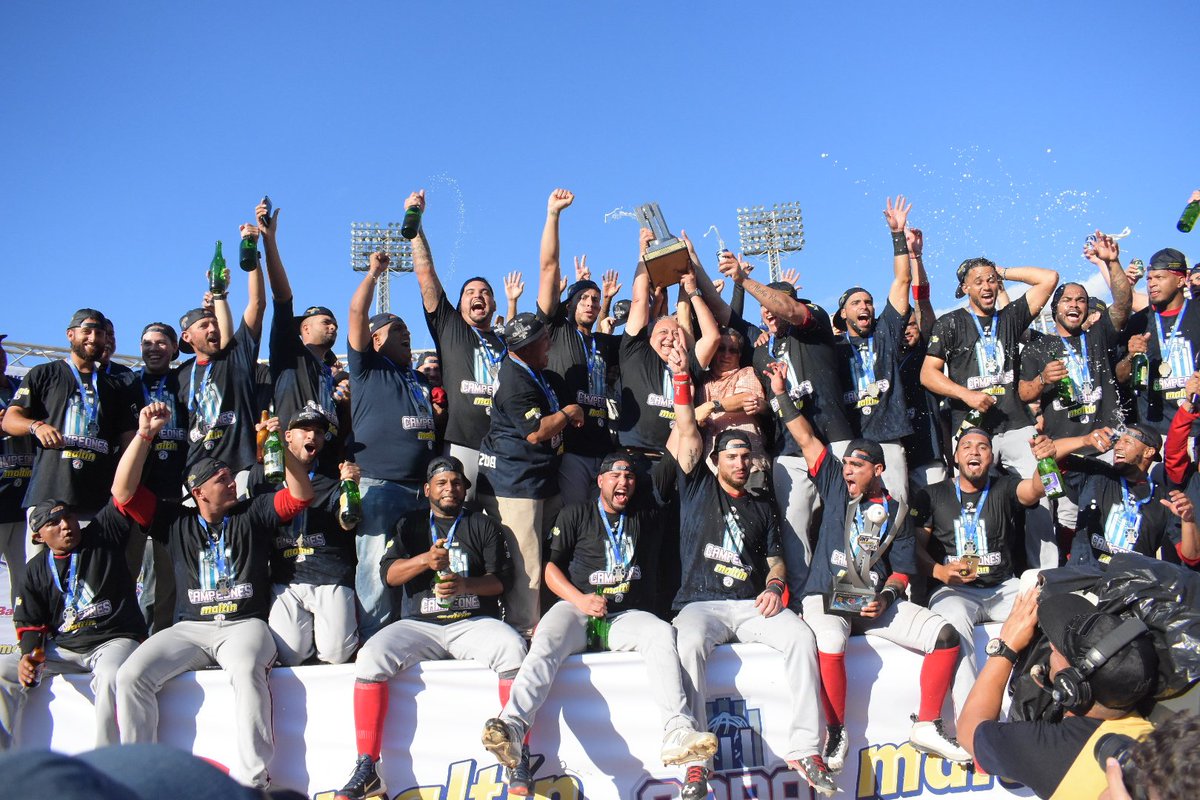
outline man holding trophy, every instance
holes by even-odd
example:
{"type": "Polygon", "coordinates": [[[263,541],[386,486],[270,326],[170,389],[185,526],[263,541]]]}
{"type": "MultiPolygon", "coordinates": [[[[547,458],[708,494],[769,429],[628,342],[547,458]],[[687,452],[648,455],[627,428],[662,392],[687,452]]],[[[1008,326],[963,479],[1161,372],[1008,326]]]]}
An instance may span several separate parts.
{"type": "Polygon", "coordinates": [[[959,656],[959,633],[940,616],[904,599],[910,575],[916,572],[915,544],[911,526],[898,500],[891,496],[884,484],[885,455],[880,443],[865,439],[851,440],[840,462],[817,436],[787,394],[786,366],[774,362],[767,370],[780,419],[800,446],[823,504],[824,512],[810,570],[802,592],[803,617],[816,636],[827,731],[822,755],[831,773],[843,769],[849,746],[844,724],[847,686],[844,651],[851,631],[880,637],[925,654],[920,675],[921,701],[910,734],[910,743],[917,749],[955,762],[968,763],[971,756],[944,732],[940,714],[959,656]]]}

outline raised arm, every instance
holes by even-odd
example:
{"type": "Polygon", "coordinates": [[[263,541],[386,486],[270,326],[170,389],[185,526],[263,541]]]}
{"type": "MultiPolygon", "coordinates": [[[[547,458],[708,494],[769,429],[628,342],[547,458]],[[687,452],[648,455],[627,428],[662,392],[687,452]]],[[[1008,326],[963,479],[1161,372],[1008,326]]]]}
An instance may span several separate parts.
{"type": "Polygon", "coordinates": [[[1025,266],[1027,267],[1001,267],[996,270],[1003,280],[1015,280],[1027,284],[1031,287],[1024,295],[1028,304],[1030,313],[1036,316],[1046,304],[1058,283],[1059,277],[1057,272],[1049,269],[1025,266]]]}
{"type": "Polygon", "coordinates": [[[786,320],[790,323],[799,326],[805,325],[811,320],[811,313],[806,305],[778,290],[769,287],[749,277],[745,268],[746,264],[738,259],[723,259],[720,268],[722,274],[736,285],[741,285],[746,292],[755,297],[761,306],[775,316],[786,320]]]}
{"type": "Polygon", "coordinates": [[[800,413],[786,389],[786,366],[780,362],[771,362],[764,371],[769,380],[773,398],[777,406],[777,414],[780,421],[799,445],[810,467],[816,467],[826,446],[815,434],[808,420],[800,413]]]}
{"type": "Polygon", "coordinates": [[[909,251],[909,259],[912,294],[915,301],[914,312],[922,341],[928,342],[936,316],[930,297],[930,287],[923,260],[923,232],[916,228],[907,228],[905,232],[909,251]]]}
{"type": "MultiPolygon", "coordinates": [[[[418,230],[418,234],[412,241],[413,268],[417,279],[424,310],[431,313],[435,311],[444,293],[444,289],[437,274],[428,242],[422,225],[418,230]]],[[[410,194],[405,202],[405,209],[415,206],[419,207],[423,213],[425,209],[425,195],[423,189],[410,194]]]]}
{"type": "Polygon", "coordinates": [[[171,412],[166,403],[154,402],[142,408],[139,413],[137,434],[123,451],[115,472],[111,490],[112,496],[118,505],[124,505],[132,498],[141,482],[144,463],[153,446],[154,439],[170,420],[171,412]]]}
{"type": "MultiPolygon", "coordinates": [[[[256,268],[247,274],[248,286],[247,304],[243,314],[243,322],[252,333],[256,340],[261,336],[262,326],[266,308],[265,282],[261,264],[256,264],[256,268]]],[[[242,233],[250,233],[252,238],[257,239],[259,228],[255,225],[242,225],[242,233]]]]}
{"type": "Polygon", "coordinates": [[[905,231],[908,216],[913,204],[906,201],[903,195],[897,195],[895,205],[889,197],[884,212],[885,219],[891,232],[893,248],[893,271],[894,275],[889,292],[889,303],[903,317],[907,314],[909,307],[909,288],[912,282],[909,261],[908,243],[905,231]]]}
{"type": "Polygon", "coordinates": [[[1120,254],[1118,241],[1096,229],[1096,240],[1091,249],[1092,254],[1098,262],[1112,295],[1113,301],[1108,310],[1111,323],[1116,331],[1122,331],[1132,311],[1133,299],[1132,287],[1125,272],[1120,263],[1120,254]]]}
{"type": "Polygon", "coordinates": [[[388,269],[390,262],[389,256],[380,250],[370,254],[368,271],[351,299],[347,334],[349,346],[356,351],[364,352],[372,348],[369,325],[370,309],[376,285],[381,275],[388,269]]]}
{"type": "Polygon", "coordinates": [[[720,329],[711,310],[705,302],[702,294],[697,287],[697,280],[693,270],[681,277],[681,287],[686,296],[690,308],[697,320],[700,336],[696,343],[695,352],[696,358],[701,367],[707,368],[715,356],[720,340],[720,329]]]}
{"type": "MultiPolygon", "coordinates": [[[[1135,290],[1134,286],[1142,276],[1132,274],[1133,266],[1122,270],[1130,289],[1131,299],[1131,313],[1139,311],[1149,306],[1148,294],[1135,290]]],[[[1113,304],[1118,301],[1113,287],[1113,283],[1107,262],[1096,254],[1094,247],[1085,246],[1083,256],[1097,266],[1101,276],[1113,294],[1113,304]]]]}
{"type": "Polygon", "coordinates": [[[703,458],[703,438],[696,420],[692,396],[692,388],[687,366],[688,360],[686,347],[681,332],[676,334],[676,339],[668,358],[668,364],[672,372],[675,425],[666,446],[685,474],[690,474],[697,466],[703,458]]]}
{"type": "Polygon", "coordinates": [[[206,304],[211,297],[211,306],[217,323],[220,336],[220,346],[223,351],[232,343],[236,330],[227,295],[216,296],[206,292],[206,304]]]}
{"type": "Polygon", "coordinates": [[[547,215],[541,239],[538,307],[546,317],[551,317],[557,309],[560,295],[560,248],[559,219],[561,212],[573,203],[574,195],[568,190],[559,188],[550,193],[547,206],[547,215]]]}
{"type": "Polygon", "coordinates": [[[523,275],[518,271],[514,271],[504,275],[504,281],[505,293],[507,301],[507,319],[513,319],[518,313],[518,300],[523,293],[524,287],[523,275]]]}
{"type": "MultiPolygon", "coordinates": [[[[1024,507],[1031,507],[1038,504],[1045,495],[1045,488],[1039,475],[1035,474],[1029,478],[1023,480],[1018,484],[1016,493],[1019,501],[1024,507]]],[[[1056,447],[1054,441],[1043,435],[1038,435],[1030,443],[1030,448],[1036,462],[1048,456],[1056,458],[1056,447]]]]}
{"type": "Polygon", "coordinates": [[[602,308],[600,314],[601,319],[611,316],[612,304],[616,295],[622,287],[619,278],[619,273],[615,270],[607,270],[602,277],[602,308]]]}
{"type": "Polygon", "coordinates": [[[277,232],[280,210],[276,208],[272,216],[268,216],[268,206],[260,201],[255,210],[255,217],[258,222],[256,227],[258,235],[261,240],[265,254],[267,277],[274,301],[285,301],[293,298],[293,292],[289,278],[280,257],[277,241],[277,232]]]}
{"type": "Polygon", "coordinates": [[[651,298],[649,280],[644,262],[639,260],[632,285],[632,295],[629,313],[626,321],[625,332],[632,337],[639,334],[649,323],[651,298]]]}

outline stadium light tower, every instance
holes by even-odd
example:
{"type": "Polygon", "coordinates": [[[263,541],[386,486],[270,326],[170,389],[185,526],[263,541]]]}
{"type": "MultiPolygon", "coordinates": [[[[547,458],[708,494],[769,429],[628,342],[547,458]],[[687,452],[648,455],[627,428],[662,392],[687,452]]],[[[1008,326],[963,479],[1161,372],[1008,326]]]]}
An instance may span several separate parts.
{"type": "Polygon", "coordinates": [[[390,274],[394,272],[413,272],[411,242],[401,235],[402,222],[391,222],[381,225],[377,223],[351,222],[351,265],[353,270],[359,272],[367,272],[369,268],[369,257],[372,252],[382,251],[390,257],[390,266],[380,278],[377,289],[376,304],[376,313],[390,312],[390,274]]]}
{"type": "Polygon", "coordinates": [[[738,229],[742,255],[767,257],[772,282],[781,280],[781,254],[800,251],[804,245],[803,226],[799,202],[776,204],[768,209],[761,205],[737,209],[738,229]]]}

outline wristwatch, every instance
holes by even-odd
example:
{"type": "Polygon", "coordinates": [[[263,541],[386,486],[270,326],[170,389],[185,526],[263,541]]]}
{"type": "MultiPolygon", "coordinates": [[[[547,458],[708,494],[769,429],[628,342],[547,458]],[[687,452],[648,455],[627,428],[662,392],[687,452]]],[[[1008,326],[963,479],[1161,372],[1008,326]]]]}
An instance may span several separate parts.
{"type": "Polygon", "coordinates": [[[998,637],[990,639],[985,648],[985,653],[990,657],[1000,656],[1005,658],[1015,665],[1019,654],[998,637]]]}

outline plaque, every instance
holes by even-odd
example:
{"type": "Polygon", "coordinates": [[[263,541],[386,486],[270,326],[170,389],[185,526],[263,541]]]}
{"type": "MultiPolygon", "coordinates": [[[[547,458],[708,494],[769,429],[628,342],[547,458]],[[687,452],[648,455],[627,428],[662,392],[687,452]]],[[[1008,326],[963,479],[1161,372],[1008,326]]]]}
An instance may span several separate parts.
{"type": "Polygon", "coordinates": [[[873,589],[859,588],[848,583],[837,582],[828,597],[827,608],[828,613],[846,616],[859,616],[863,608],[875,599],[876,595],[873,589]]]}
{"type": "Polygon", "coordinates": [[[678,284],[682,275],[688,272],[691,266],[690,257],[686,243],[671,234],[668,228],[657,203],[649,203],[637,207],[636,214],[642,226],[652,231],[654,236],[643,257],[651,287],[666,287],[678,284]]]}

